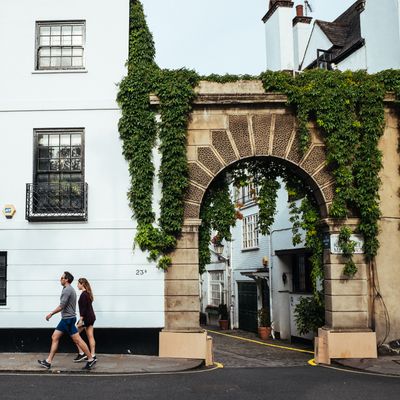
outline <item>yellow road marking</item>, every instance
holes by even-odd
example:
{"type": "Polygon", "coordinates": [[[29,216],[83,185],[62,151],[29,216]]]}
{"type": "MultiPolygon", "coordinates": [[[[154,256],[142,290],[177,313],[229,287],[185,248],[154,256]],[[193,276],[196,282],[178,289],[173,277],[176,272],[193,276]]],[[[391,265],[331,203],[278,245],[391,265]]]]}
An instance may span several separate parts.
{"type": "Polygon", "coordinates": [[[311,354],[314,354],[314,352],[307,350],[299,349],[291,347],[284,346],[273,344],[263,342],[256,340],[245,338],[239,336],[227,334],[220,332],[206,329],[208,330],[206,331],[212,332],[212,333],[233,338],[245,341],[262,345],[269,347],[279,348],[280,349],[299,352],[311,354]]]}

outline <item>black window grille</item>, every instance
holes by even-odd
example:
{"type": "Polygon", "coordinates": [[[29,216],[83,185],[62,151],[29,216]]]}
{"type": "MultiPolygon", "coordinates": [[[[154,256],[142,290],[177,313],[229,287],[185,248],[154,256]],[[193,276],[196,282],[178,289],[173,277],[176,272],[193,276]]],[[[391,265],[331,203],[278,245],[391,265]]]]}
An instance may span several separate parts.
{"type": "Polygon", "coordinates": [[[6,293],[7,285],[7,252],[0,252],[0,305],[6,305],[7,299],[7,291],[6,293]]]}
{"type": "Polygon", "coordinates": [[[84,69],[84,53],[85,31],[85,21],[66,21],[44,22],[36,22],[36,69],[41,70],[84,69]]]}
{"type": "Polygon", "coordinates": [[[87,185],[84,181],[84,159],[83,130],[37,130],[34,137],[35,143],[34,170],[34,182],[26,187],[26,217],[29,221],[47,219],[70,219],[87,220],[87,185]]]}

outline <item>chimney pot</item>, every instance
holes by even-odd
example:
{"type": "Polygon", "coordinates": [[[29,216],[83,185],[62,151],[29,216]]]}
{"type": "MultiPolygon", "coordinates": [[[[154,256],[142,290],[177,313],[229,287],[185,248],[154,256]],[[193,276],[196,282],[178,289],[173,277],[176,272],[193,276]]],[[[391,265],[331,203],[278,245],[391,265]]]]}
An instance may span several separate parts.
{"type": "Polygon", "coordinates": [[[301,17],[303,16],[303,5],[300,4],[296,6],[296,16],[301,17]]]}

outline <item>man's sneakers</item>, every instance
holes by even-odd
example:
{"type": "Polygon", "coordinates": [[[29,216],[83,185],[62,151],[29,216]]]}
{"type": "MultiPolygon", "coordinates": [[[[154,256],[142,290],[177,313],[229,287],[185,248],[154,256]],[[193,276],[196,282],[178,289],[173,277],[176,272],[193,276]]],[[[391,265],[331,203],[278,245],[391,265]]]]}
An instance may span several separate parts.
{"type": "Polygon", "coordinates": [[[38,363],[44,368],[49,369],[51,368],[51,364],[49,363],[45,360],[38,360],[38,363]]]}
{"type": "Polygon", "coordinates": [[[78,353],[76,357],[73,360],[74,363],[77,363],[82,361],[87,360],[87,356],[84,354],[80,354],[78,353]]]}
{"type": "Polygon", "coordinates": [[[85,370],[91,370],[93,366],[94,366],[97,361],[97,358],[95,357],[94,356],[93,360],[89,361],[87,361],[86,365],[81,369],[85,370]]]}

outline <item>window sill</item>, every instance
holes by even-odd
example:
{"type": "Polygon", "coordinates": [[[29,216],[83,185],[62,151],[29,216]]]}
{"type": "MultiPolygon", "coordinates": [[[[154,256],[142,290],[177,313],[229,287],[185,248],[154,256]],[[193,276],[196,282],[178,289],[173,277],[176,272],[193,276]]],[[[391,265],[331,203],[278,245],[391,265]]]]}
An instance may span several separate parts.
{"type": "Polygon", "coordinates": [[[10,309],[10,307],[6,305],[0,305],[0,310],[9,309],[10,309]]]}
{"type": "Polygon", "coordinates": [[[88,69],[72,70],[65,69],[67,70],[38,70],[32,71],[32,74],[61,74],[70,73],[74,74],[79,73],[88,73],[88,69]]]}
{"type": "Polygon", "coordinates": [[[253,251],[261,249],[258,247],[252,247],[250,248],[245,248],[243,249],[242,247],[241,252],[253,251]]]}

